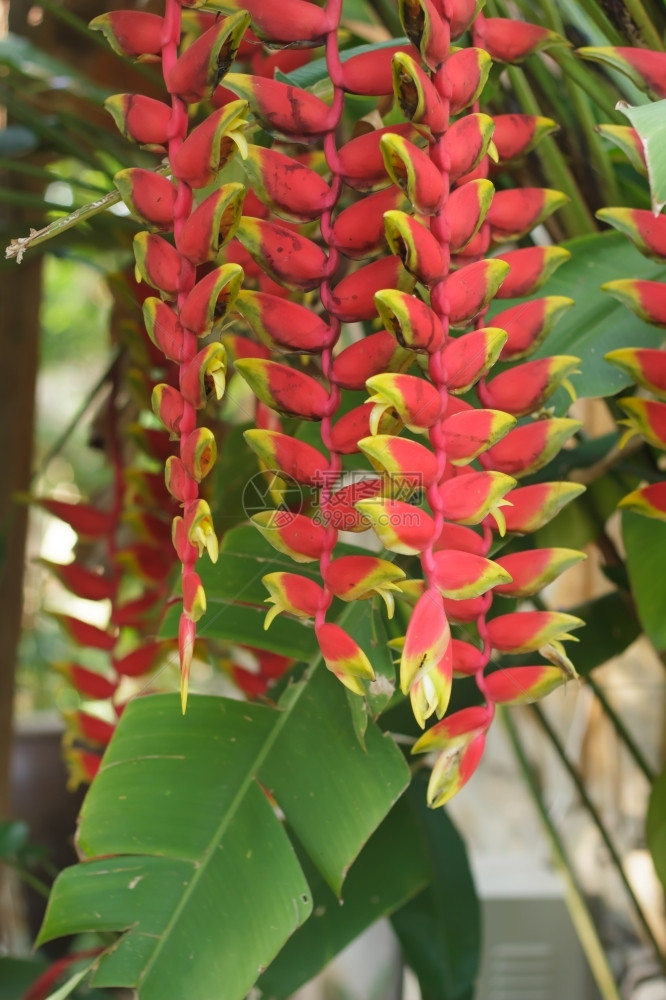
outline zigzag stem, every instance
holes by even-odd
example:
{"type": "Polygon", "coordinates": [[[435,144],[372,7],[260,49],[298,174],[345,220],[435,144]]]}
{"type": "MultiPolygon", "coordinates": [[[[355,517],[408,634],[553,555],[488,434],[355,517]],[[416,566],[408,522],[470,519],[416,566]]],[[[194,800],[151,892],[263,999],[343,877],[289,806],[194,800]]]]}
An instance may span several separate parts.
{"type": "Polygon", "coordinates": [[[332,377],[333,351],[340,335],[341,321],[335,312],[331,289],[331,280],[337,269],[340,258],[339,250],[333,245],[332,222],[333,210],[338,201],[343,186],[335,139],[335,132],[342,116],[344,96],[342,85],[342,67],[339,56],[337,35],[341,11],[341,0],[330,0],[326,11],[331,14],[334,25],[326,36],[326,62],[334,93],[329,120],[329,130],[324,138],[324,153],[332,179],[327,204],[321,219],[320,227],[322,238],[328,249],[328,257],[325,274],[320,290],[321,301],[329,316],[329,334],[321,356],[322,371],[330,386],[330,393],[321,424],[321,439],[329,454],[329,466],[323,482],[320,497],[320,506],[326,531],[324,544],[320,559],[320,572],[323,584],[323,589],[315,617],[315,628],[324,624],[326,613],[334,597],[326,582],[326,575],[338,537],[338,530],[332,522],[330,509],[332,492],[342,466],[341,455],[334,445],[331,434],[332,419],[340,404],[341,390],[332,377]]]}

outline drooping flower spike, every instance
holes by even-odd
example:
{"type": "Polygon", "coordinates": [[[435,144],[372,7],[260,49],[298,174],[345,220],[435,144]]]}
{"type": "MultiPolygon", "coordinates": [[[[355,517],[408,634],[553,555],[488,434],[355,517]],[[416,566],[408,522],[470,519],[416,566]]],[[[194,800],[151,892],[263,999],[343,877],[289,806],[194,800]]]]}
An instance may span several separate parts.
{"type": "MultiPolygon", "coordinates": [[[[503,533],[516,479],[505,471],[512,460],[521,474],[548,462],[575,425],[550,421],[515,422],[541,409],[552,391],[574,371],[576,358],[546,359],[483,381],[497,359],[530,355],[570,299],[553,298],[507,307],[492,327],[482,325],[486,307],[507,281],[506,299],[533,293],[568,256],[563,250],[531,248],[490,257],[491,244],[528,232],[564,202],[559,193],[538,189],[494,195],[486,157],[508,160],[524,153],[555,126],[550,120],[524,116],[497,116],[498,146],[492,144],[494,121],[475,107],[492,62],[482,46],[452,51],[450,42],[470,28],[480,40],[485,32],[498,59],[516,60],[563,39],[526,24],[511,38],[510,22],[480,19],[476,2],[455,0],[444,6],[430,0],[400,0],[400,13],[409,42],[361,54],[341,63],[337,50],[339,0],[329,0],[302,35],[307,44],[323,43],[333,91],[332,105],[285,82],[232,72],[224,81],[274,140],[271,148],[250,147],[247,170],[263,210],[253,209],[236,230],[240,243],[226,259],[247,262],[247,275],[259,286],[239,292],[235,307],[266,352],[235,351],[235,367],[263,404],[281,416],[317,422],[322,444],[295,440],[284,428],[247,431],[247,442],[263,463],[313,489],[313,512],[263,511],[252,520],[272,545],[299,563],[320,563],[320,581],[291,572],[267,576],[269,621],[281,611],[313,622],[326,665],[353,693],[362,694],[373,674],[368,652],[327,617],[333,596],[347,601],[380,595],[391,613],[395,600],[414,605],[402,647],[400,683],[419,724],[446,713],[454,670],[473,672],[487,703],[471,735],[462,731],[465,763],[450,781],[440,763],[430,801],[438,805],[478,763],[495,702],[484,689],[484,675],[493,647],[485,619],[494,590],[514,583],[510,571],[488,557],[494,523],[503,533]],[[344,92],[386,98],[391,90],[409,122],[367,131],[335,146],[344,92]],[[424,580],[409,580],[390,561],[370,556],[335,556],[339,528],[359,530],[370,524],[391,552],[420,556],[424,580]],[[451,638],[449,620],[476,623],[482,649],[451,638]],[[363,339],[339,347],[342,323],[376,323],[378,315],[383,328],[365,328],[363,339]],[[365,455],[373,471],[349,483],[344,479],[346,455],[365,455]],[[366,388],[368,401],[339,410],[346,392],[366,388]],[[456,399],[476,385],[481,407],[456,399]],[[327,173],[311,151],[321,141],[327,173]],[[515,460],[527,436],[529,463],[515,460]],[[520,430],[504,452],[495,450],[520,430]],[[425,507],[413,502],[424,491],[425,507]],[[310,223],[320,217],[318,236],[310,223]]],[[[516,591],[526,593],[576,560],[554,554],[520,563],[516,591]]],[[[526,530],[572,496],[556,484],[528,501],[515,525],[526,530]]],[[[554,681],[545,665],[523,679],[535,697],[554,681]]],[[[278,30],[255,4],[258,37],[268,38],[278,30]]],[[[302,9],[294,7],[294,42],[302,9]]]]}

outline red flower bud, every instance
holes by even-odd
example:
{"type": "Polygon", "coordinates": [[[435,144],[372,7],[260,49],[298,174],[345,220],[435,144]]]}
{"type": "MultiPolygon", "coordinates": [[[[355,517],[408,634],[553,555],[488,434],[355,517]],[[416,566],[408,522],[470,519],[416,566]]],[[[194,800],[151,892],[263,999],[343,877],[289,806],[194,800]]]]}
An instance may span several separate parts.
{"type": "Polygon", "coordinates": [[[311,562],[319,560],[326,544],[326,529],[307,516],[286,511],[263,511],[252,516],[252,520],[266,540],[277,550],[290,556],[295,562],[302,563],[311,562]]]}
{"type": "Polygon", "coordinates": [[[265,602],[273,605],[268,611],[263,628],[267,630],[277,615],[284,611],[299,618],[307,618],[314,617],[324,593],[321,587],[312,580],[299,574],[276,572],[262,576],[262,581],[268,590],[270,595],[265,602]]]}
{"type": "Polygon", "coordinates": [[[96,700],[112,699],[119,685],[118,680],[107,677],[100,673],[88,669],[75,663],[61,661],[53,664],[53,668],[59,673],[85,698],[96,700]]]}
{"type": "Polygon", "coordinates": [[[408,52],[400,52],[394,56],[392,65],[394,93],[406,118],[416,125],[427,128],[433,135],[438,136],[444,132],[448,124],[448,117],[441,99],[431,79],[408,52]]]}
{"type": "Polygon", "coordinates": [[[541,590],[567,569],[586,558],[584,553],[564,548],[546,548],[526,550],[497,558],[497,563],[505,569],[511,577],[511,581],[496,587],[495,593],[505,596],[521,598],[531,596],[541,590]]]}
{"type": "Polygon", "coordinates": [[[220,401],[223,395],[225,387],[226,361],[226,352],[224,346],[218,343],[211,343],[196,354],[180,372],[180,389],[183,397],[197,409],[203,409],[211,396],[220,401]]]}
{"type": "Polygon", "coordinates": [[[276,80],[230,72],[225,79],[225,86],[248,102],[257,121],[269,134],[302,141],[316,140],[324,136],[329,129],[330,109],[321,99],[306,91],[276,80]]]}
{"type": "Polygon", "coordinates": [[[514,479],[500,472],[483,472],[471,471],[444,482],[439,488],[443,506],[444,517],[448,520],[470,525],[480,523],[488,514],[501,520],[500,507],[505,507],[508,502],[502,499],[516,483],[514,479]]]}
{"type": "Polygon", "coordinates": [[[620,71],[630,78],[639,89],[647,92],[657,99],[666,98],[666,53],[642,48],[633,48],[628,46],[614,47],[590,47],[579,48],[576,53],[583,58],[602,63],[620,71]]]}
{"type": "Polygon", "coordinates": [[[448,21],[443,19],[432,0],[399,0],[399,8],[400,18],[409,39],[419,51],[424,61],[432,70],[436,70],[446,58],[449,53],[450,43],[450,30],[448,21]]]}
{"type": "Polygon", "coordinates": [[[159,299],[152,297],[145,299],[143,306],[143,317],[146,330],[150,339],[169,360],[179,363],[182,352],[184,340],[184,331],[172,307],[159,299]]]}
{"type": "Polygon", "coordinates": [[[367,196],[345,209],[338,215],[333,226],[331,244],[346,256],[352,259],[362,259],[374,256],[386,247],[385,224],[385,214],[405,204],[405,198],[401,191],[392,186],[367,196]]]}
{"type": "Polygon", "coordinates": [[[536,299],[513,306],[494,316],[492,322],[507,332],[507,340],[500,354],[501,361],[517,360],[524,357],[536,349],[545,338],[564,311],[574,305],[574,300],[561,296],[549,296],[544,298],[536,299]]]}
{"type": "Polygon", "coordinates": [[[166,655],[170,653],[173,648],[173,642],[155,641],[153,642],[145,643],[122,657],[114,657],[112,661],[114,669],[120,676],[137,677],[142,676],[154,670],[159,666],[166,655]]]}
{"type": "Polygon", "coordinates": [[[580,628],[585,624],[581,619],[566,613],[550,611],[524,611],[504,615],[494,618],[487,622],[489,640],[494,648],[502,652],[514,654],[532,652],[548,644],[574,638],[568,634],[568,630],[580,628]]]}
{"type": "Polygon", "coordinates": [[[72,503],[44,497],[27,497],[28,500],[66,523],[83,539],[95,540],[108,536],[115,524],[114,515],[85,503],[72,503]]]}
{"type": "Polygon", "coordinates": [[[174,299],[177,295],[179,285],[181,262],[180,256],[172,244],[168,242],[160,236],[146,232],[140,232],[134,237],[133,246],[136,265],[136,269],[141,278],[167,298],[174,299]]]}
{"type": "Polygon", "coordinates": [[[106,110],[111,114],[120,133],[129,140],[160,152],[168,141],[168,133],[172,110],[164,102],[139,94],[118,94],[106,99],[104,103],[106,110]]]}
{"type": "Polygon", "coordinates": [[[223,321],[234,303],[243,279],[243,270],[236,264],[225,264],[207,274],[196,283],[180,308],[180,320],[183,325],[200,337],[208,335],[212,330],[215,324],[223,321]]]}
{"type": "Polygon", "coordinates": [[[355,506],[369,522],[385,548],[396,553],[412,555],[424,552],[434,537],[434,521],[424,510],[402,501],[384,498],[359,500],[355,506]]]}
{"type": "Polygon", "coordinates": [[[444,655],[451,640],[450,628],[445,614],[442,597],[438,590],[430,587],[418,600],[410,618],[401,655],[400,672],[400,686],[403,694],[408,694],[413,683],[435,670],[444,655]]]}
{"type": "Polygon", "coordinates": [[[169,231],[173,229],[173,212],[175,200],[175,187],[168,179],[148,170],[140,168],[129,168],[119,171],[114,177],[114,181],[123,201],[132,214],[141,222],[158,231],[169,231]]]}
{"type": "Polygon", "coordinates": [[[596,130],[600,135],[614,143],[628,158],[633,168],[642,176],[647,176],[647,162],[642,142],[636,130],[628,126],[623,126],[604,124],[596,126],[596,130]]]}
{"type": "Polygon", "coordinates": [[[482,556],[458,550],[441,549],[434,553],[435,572],[433,581],[443,597],[460,601],[468,600],[484,594],[499,584],[508,583],[511,579],[510,574],[498,564],[482,556]]]}
{"type": "Polygon", "coordinates": [[[275,362],[256,358],[240,360],[236,362],[236,369],[248,383],[261,401],[283,415],[290,416],[298,416],[304,419],[315,420],[322,419],[327,407],[329,398],[326,389],[312,377],[294,368],[275,362]]]}
{"type": "Polygon", "coordinates": [[[408,429],[416,433],[425,432],[436,423],[442,412],[443,404],[439,393],[433,385],[421,377],[403,374],[382,373],[367,380],[367,389],[373,394],[367,401],[374,404],[370,417],[370,431],[375,434],[379,429],[379,420],[385,412],[394,410],[408,429]]]}
{"type": "Polygon", "coordinates": [[[517,63],[539,51],[558,45],[570,46],[567,40],[555,32],[540,26],[507,18],[491,18],[479,17],[475,23],[473,34],[474,42],[487,50],[491,59],[496,62],[517,63]]]}
{"type": "Polygon", "coordinates": [[[89,29],[102,31],[110,46],[117,54],[144,61],[148,61],[146,57],[157,59],[161,54],[164,19],[158,15],[142,11],[126,10],[112,10],[96,17],[89,24],[89,29]]]}
{"type": "Polygon", "coordinates": [[[465,326],[487,306],[509,271],[509,266],[503,261],[491,258],[486,260],[477,261],[449,274],[443,285],[443,293],[449,307],[449,321],[452,326],[465,326]]]}
{"type": "Polygon", "coordinates": [[[242,214],[245,189],[241,184],[232,183],[223,185],[202,201],[187,218],[177,240],[178,252],[187,258],[191,263],[198,265],[215,260],[221,248],[233,238],[242,214]]]}
{"type": "Polygon", "coordinates": [[[115,730],[115,725],[97,716],[81,711],[68,711],[64,713],[67,730],[65,740],[69,742],[80,739],[105,746],[109,743],[115,730]]]}
{"type": "Polygon", "coordinates": [[[450,230],[450,236],[449,243],[451,252],[456,253],[465,248],[477,233],[486,216],[493,200],[494,188],[490,181],[483,179],[463,184],[452,192],[446,204],[444,212],[445,218],[450,230]]]}
{"type": "Polygon", "coordinates": [[[607,223],[627,235],[641,252],[652,259],[661,262],[666,255],[666,216],[662,215],[655,217],[651,211],[646,209],[642,210],[626,208],[603,208],[596,213],[597,218],[607,223]]]}
{"type": "Polygon", "coordinates": [[[499,161],[503,163],[529,152],[547,135],[557,130],[558,126],[553,120],[545,117],[522,114],[504,114],[493,116],[495,128],[493,135],[493,141],[497,150],[499,161]]]}
{"type": "Polygon", "coordinates": [[[386,241],[391,252],[399,256],[406,270],[425,285],[430,285],[443,278],[447,269],[443,253],[439,244],[428,228],[402,211],[386,211],[383,217],[386,241]]]}
{"type": "Polygon", "coordinates": [[[343,389],[362,390],[368,378],[378,373],[400,371],[410,366],[414,356],[412,352],[398,346],[393,335],[386,330],[365,337],[346,348],[333,360],[332,380],[343,389]]]}
{"type": "Polygon", "coordinates": [[[172,164],[175,176],[196,188],[204,187],[214,182],[219,172],[240,149],[243,154],[246,150],[246,143],[243,133],[248,104],[244,101],[237,101],[228,104],[211,114],[199,125],[191,131],[174,156],[172,164]]]}
{"type": "Polygon", "coordinates": [[[511,475],[517,478],[530,474],[542,468],[550,462],[569,438],[583,426],[580,421],[567,418],[554,418],[547,420],[536,420],[513,429],[498,443],[480,457],[481,464],[486,468],[491,468],[511,475]]]}
{"type": "Polygon", "coordinates": [[[245,439],[252,450],[269,469],[277,469],[301,483],[312,486],[321,485],[322,475],[328,467],[328,462],[322,453],[307,443],[275,431],[251,429],[244,432],[245,439]]]}
{"type": "Polygon", "coordinates": [[[382,289],[388,288],[409,291],[413,288],[414,278],[402,267],[399,257],[390,256],[371,262],[345,277],[333,288],[332,295],[335,315],[343,322],[354,322],[372,319],[376,316],[375,295],[382,289]]]}
{"type": "Polygon", "coordinates": [[[258,219],[243,217],[237,231],[237,237],[253,258],[268,275],[285,287],[294,290],[308,290],[318,287],[326,270],[327,258],[323,250],[314,243],[293,230],[277,224],[258,219]]]}
{"type": "Polygon", "coordinates": [[[312,169],[299,161],[276,150],[250,144],[244,165],[256,194],[262,202],[281,218],[297,222],[305,222],[320,218],[330,195],[330,190],[325,180],[312,169]]]}
{"type": "MultiPolygon", "coordinates": [[[[666,287],[663,282],[631,279],[620,279],[608,282],[601,286],[603,290],[608,292],[620,301],[646,322],[662,328],[666,328],[666,287]]],[[[620,358],[621,351],[615,351],[605,355],[605,359],[623,367],[623,363],[620,358]]],[[[637,377],[636,372],[632,369],[626,368],[633,377],[637,377]]],[[[623,355],[626,363],[630,362],[626,351],[623,355]]],[[[636,355],[646,353],[635,351],[636,355]]]]}
{"type": "Polygon", "coordinates": [[[537,188],[517,188],[509,190],[498,191],[494,197],[486,218],[491,230],[493,240],[497,242],[518,239],[540,224],[556,210],[564,205],[570,200],[561,192],[549,189],[537,188]]]}
{"type": "Polygon", "coordinates": [[[185,402],[180,392],[172,386],[163,383],[155,386],[153,390],[151,403],[153,411],[176,439],[179,435],[181,422],[183,417],[185,402]]]}
{"type": "Polygon", "coordinates": [[[342,64],[342,87],[349,93],[368,96],[389,96],[393,91],[392,60],[395,54],[413,51],[412,45],[397,43],[391,45],[380,47],[352,56],[342,64]]]}
{"type": "Polygon", "coordinates": [[[457,395],[466,393],[495,363],[507,338],[506,331],[497,327],[483,327],[447,341],[443,354],[443,363],[446,374],[446,383],[448,391],[457,395]]]}
{"type": "Polygon", "coordinates": [[[483,537],[471,528],[457,524],[446,522],[439,537],[434,544],[435,552],[447,548],[482,556],[486,554],[486,549],[483,537]]]}
{"type": "Polygon", "coordinates": [[[632,437],[637,434],[642,436],[652,446],[659,449],[666,449],[666,403],[637,397],[627,397],[617,401],[628,417],[618,422],[628,428],[620,442],[621,446],[632,437]]]}
{"type": "Polygon", "coordinates": [[[381,138],[387,134],[393,134],[414,140],[418,134],[411,124],[397,124],[368,132],[356,137],[342,146],[338,152],[340,173],[346,184],[359,191],[368,191],[378,187],[387,187],[386,171],[380,145],[381,138]]]}
{"type": "Polygon", "coordinates": [[[381,137],[380,146],[386,170],[392,180],[406,195],[417,212],[426,215],[435,214],[440,208],[445,194],[444,183],[440,172],[427,154],[405,138],[389,133],[381,137]]]}
{"type": "Polygon", "coordinates": [[[327,668],[350,690],[355,694],[364,695],[365,690],[361,681],[373,679],[375,675],[371,664],[366,655],[354,640],[339,626],[333,623],[327,623],[316,628],[316,636],[327,668]]]}
{"type": "Polygon", "coordinates": [[[492,118],[483,114],[474,113],[463,116],[455,122],[448,128],[443,140],[444,152],[449,156],[449,179],[452,184],[471,172],[480,162],[488,151],[490,144],[494,126],[492,118]]]}
{"type": "Polygon", "coordinates": [[[582,484],[562,482],[547,482],[514,489],[511,494],[511,506],[504,510],[507,532],[530,533],[538,530],[550,521],[568,503],[584,492],[585,488],[582,484]]]}
{"type": "Polygon", "coordinates": [[[67,635],[78,645],[109,651],[115,646],[116,636],[104,630],[80,620],[72,616],[54,612],[50,612],[50,616],[57,620],[67,635]]]}
{"type": "Polygon", "coordinates": [[[279,8],[267,4],[262,0],[224,0],[223,10],[247,10],[252,17],[252,31],[261,40],[274,45],[288,45],[292,43],[314,45],[321,44],[332,27],[330,12],[304,0],[281,0],[279,8]]]}
{"type": "Polygon", "coordinates": [[[182,54],[166,76],[166,84],[168,92],[179,97],[187,103],[196,103],[211,95],[235,59],[243,34],[250,22],[250,15],[244,10],[233,15],[215,22],[212,27],[199,36],[182,54]]]}
{"type": "Polygon", "coordinates": [[[495,703],[507,705],[527,704],[541,699],[571,678],[570,674],[564,672],[559,666],[508,667],[494,672],[484,679],[484,691],[489,699],[495,703]]]}
{"type": "Polygon", "coordinates": [[[501,409],[479,409],[469,408],[454,413],[451,406],[448,411],[449,415],[444,422],[443,427],[445,437],[447,461],[456,466],[467,465],[507,434],[515,425],[515,419],[501,409]]]}
{"type": "Polygon", "coordinates": [[[487,80],[492,62],[487,52],[482,48],[475,48],[471,47],[461,49],[451,54],[446,62],[447,79],[451,87],[450,110],[452,114],[458,114],[478,100],[487,80]]]}
{"type": "Polygon", "coordinates": [[[359,440],[378,432],[387,433],[398,432],[401,426],[400,421],[391,414],[387,413],[380,416],[377,424],[373,425],[373,409],[366,403],[350,410],[336,421],[331,433],[331,446],[341,454],[354,454],[359,452],[359,440]]]}
{"type": "Polygon", "coordinates": [[[394,336],[401,347],[411,350],[431,354],[439,350],[444,339],[441,318],[419,298],[387,287],[377,292],[374,299],[377,312],[390,333],[394,336]]]}
{"type": "Polygon", "coordinates": [[[375,470],[388,474],[392,491],[400,491],[426,488],[436,481],[438,473],[437,457],[425,446],[411,440],[384,434],[379,434],[359,440],[358,447],[369,459],[375,470]]]}
{"type": "Polygon", "coordinates": [[[242,289],[235,302],[235,307],[260,341],[271,348],[275,346],[284,350],[319,354],[323,349],[328,339],[329,329],[325,321],[311,310],[298,303],[279,298],[274,295],[242,289]]]}
{"type": "Polygon", "coordinates": [[[655,519],[666,521],[666,482],[660,482],[645,486],[633,491],[620,500],[618,506],[655,519]]]}
{"type": "Polygon", "coordinates": [[[496,299],[515,298],[527,296],[542,286],[561,265],[570,259],[570,252],[562,247],[552,246],[537,246],[510,251],[496,256],[510,265],[510,271],[496,295],[496,299]]]}
{"type": "Polygon", "coordinates": [[[500,409],[517,417],[524,416],[539,410],[560,385],[564,385],[575,399],[573,388],[568,381],[568,376],[578,370],[580,359],[572,356],[561,355],[532,361],[517,365],[503,372],[487,383],[480,383],[477,388],[479,399],[483,405],[500,409]]]}

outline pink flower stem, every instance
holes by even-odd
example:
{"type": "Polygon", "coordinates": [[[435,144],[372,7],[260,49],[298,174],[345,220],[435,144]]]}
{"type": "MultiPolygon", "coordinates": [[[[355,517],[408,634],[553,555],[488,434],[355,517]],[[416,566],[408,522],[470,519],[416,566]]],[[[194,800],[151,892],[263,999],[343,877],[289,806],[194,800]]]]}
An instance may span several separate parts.
{"type": "Polygon", "coordinates": [[[336,149],[335,132],[343,113],[344,93],[342,86],[342,67],[338,50],[337,35],[341,12],[341,0],[329,0],[327,9],[333,26],[326,36],[326,59],[329,75],[334,87],[333,103],[329,113],[329,128],[324,139],[324,152],[332,180],[330,190],[320,223],[322,239],[328,248],[328,259],[320,293],[322,304],[329,314],[329,333],[321,355],[322,372],[331,387],[321,426],[322,441],[329,453],[329,462],[320,493],[320,507],[326,530],[324,547],[320,557],[320,571],[323,583],[323,590],[315,618],[315,627],[323,626],[333,595],[324,581],[338,537],[338,530],[331,521],[330,510],[332,490],[341,472],[341,454],[332,446],[332,419],[340,405],[341,391],[332,379],[333,351],[340,335],[341,323],[336,313],[331,290],[331,282],[339,263],[339,252],[332,244],[332,216],[342,188],[339,157],[336,149]]]}

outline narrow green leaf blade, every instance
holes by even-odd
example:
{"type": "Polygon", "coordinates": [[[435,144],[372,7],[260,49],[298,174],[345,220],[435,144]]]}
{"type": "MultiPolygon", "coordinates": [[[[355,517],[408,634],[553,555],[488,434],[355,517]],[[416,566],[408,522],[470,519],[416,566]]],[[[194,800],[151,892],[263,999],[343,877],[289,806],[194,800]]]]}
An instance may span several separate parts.
{"type": "Polygon", "coordinates": [[[666,770],[655,781],[651,791],[648,808],[646,832],[647,841],[657,873],[664,887],[666,887],[666,770]]]}
{"type": "MultiPolygon", "coordinates": [[[[434,875],[430,885],[393,915],[392,922],[400,941],[407,961],[418,977],[424,1000],[472,1000],[480,953],[480,924],[479,905],[463,841],[444,810],[429,810],[425,804],[427,775],[420,773],[414,779],[408,793],[409,803],[420,828],[434,875]]],[[[415,850],[415,845],[403,845],[403,850],[415,850]]]]}
{"type": "Polygon", "coordinates": [[[630,512],[624,512],[622,516],[622,531],[626,554],[627,568],[631,583],[631,588],[640,620],[649,639],[658,650],[666,649],[666,616],[664,612],[663,590],[662,583],[666,561],[666,523],[630,512]]]}
{"type": "Polygon", "coordinates": [[[638,134],[644,150],[648,172],[653,212],[656,217],[666,204],[666,99],[652,103],[633,107],[624,102],[618,103],[618,109],[627,117],[638,134]]]}

